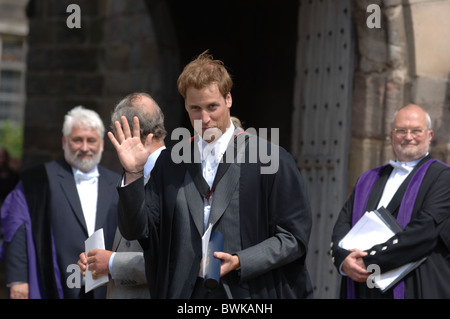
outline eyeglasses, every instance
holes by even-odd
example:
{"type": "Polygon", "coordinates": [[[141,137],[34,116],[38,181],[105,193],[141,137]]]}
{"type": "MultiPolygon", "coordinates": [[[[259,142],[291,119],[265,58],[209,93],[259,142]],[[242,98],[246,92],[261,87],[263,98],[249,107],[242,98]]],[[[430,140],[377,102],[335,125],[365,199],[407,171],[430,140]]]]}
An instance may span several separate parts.
{"type": "Polygon", "coordinates": [[[408,132],[414,137],[418,137],[422,135],[424,133],[425,129],[409,129],[399,128],[395,128],[394,131],[397,137],[405,137],[408,133],[408,132]]]}

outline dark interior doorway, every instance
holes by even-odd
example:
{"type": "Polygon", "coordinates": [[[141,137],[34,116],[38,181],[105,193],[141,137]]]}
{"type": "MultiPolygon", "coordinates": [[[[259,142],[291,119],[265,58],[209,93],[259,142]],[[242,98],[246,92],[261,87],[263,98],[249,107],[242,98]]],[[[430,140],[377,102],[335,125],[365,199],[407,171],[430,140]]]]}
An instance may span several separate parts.
{"type": "MultiPolygon", "coordinates": [[[[295,57],[297,33],[298,0],[275,1],[271,0],[231,0],[223,1],[201,0],[167,0],[174,24],[182,67],[207,48],[214,57],[223,61],[234,79],[232,115],[239,117],[246,128],[279,128],[279,144],[289,150],[290,146],[291,122],[293,106],[293,88],[295,72],[295,57]]],[[[190,127],[187,115],[184,113],[183,126],[190,127]]]]}

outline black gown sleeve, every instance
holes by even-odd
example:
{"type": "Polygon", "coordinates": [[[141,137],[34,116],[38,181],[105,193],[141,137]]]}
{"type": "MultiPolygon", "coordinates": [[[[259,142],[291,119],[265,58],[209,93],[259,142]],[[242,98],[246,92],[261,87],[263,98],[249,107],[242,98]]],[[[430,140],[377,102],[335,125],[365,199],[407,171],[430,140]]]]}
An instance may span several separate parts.
{"type": "Polygon", "coordinates": [[[21,225],[14,236],[11,242],[5,242],[5,280],[6,284],[17,282],[28,282],[28,258],[27,253],[26,232],[25,225],[21,225]]]}

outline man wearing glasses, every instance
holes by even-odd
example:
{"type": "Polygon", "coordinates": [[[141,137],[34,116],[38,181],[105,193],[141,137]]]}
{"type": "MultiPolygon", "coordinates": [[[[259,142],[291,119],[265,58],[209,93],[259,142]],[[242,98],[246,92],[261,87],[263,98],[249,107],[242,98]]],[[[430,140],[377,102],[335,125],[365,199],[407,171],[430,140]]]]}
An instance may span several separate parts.
{"type": "Polygon", "coordinates": [[[430,117],[420,106],[410,104],[401,108],[394,116],[391,132],[391,144],[396,160],[375,169],[370,170],[361,175],[351,195],[343,207],[333,230],[331,246],[332,261],[343,276],[341,298],[450,298],[450,286],[446,278],[450,278],[450,167],[430,157],[429,149],[433,134],[430,117]],[[384,242],[364,251],[357,249],[346,250],[338,246],[341,240],[365,212],[381,208],[386,208],[396,218],[403,230],[384,242]],[[370,265],[377,265],[382,273],[425,258],[425,261],[391,288],[384,292],[368,284],[369,273],[366,268],[370,265]]]}

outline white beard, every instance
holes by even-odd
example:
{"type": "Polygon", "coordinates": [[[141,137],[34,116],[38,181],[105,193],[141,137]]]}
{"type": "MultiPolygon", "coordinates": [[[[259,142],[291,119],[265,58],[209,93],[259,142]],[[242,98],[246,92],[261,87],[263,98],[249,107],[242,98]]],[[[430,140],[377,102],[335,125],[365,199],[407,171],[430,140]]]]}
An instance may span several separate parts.
{"type": "Polygon", "coordinates": [[[87,153],[93,157],[89,159],[86,159],[88,158],[82,159],[78,158],[78,154],[79,155],[81,151],[76,151],[74,154],[67,145],[64,149],[64,153],[65,159],[69,164],[75,168],[80,170],[86,173],[89,172],[94,169],[96,165],[98,165],[101,159],[102,155],[102,151],[100,151],[96,154],[90,151],[87,153]]]}

